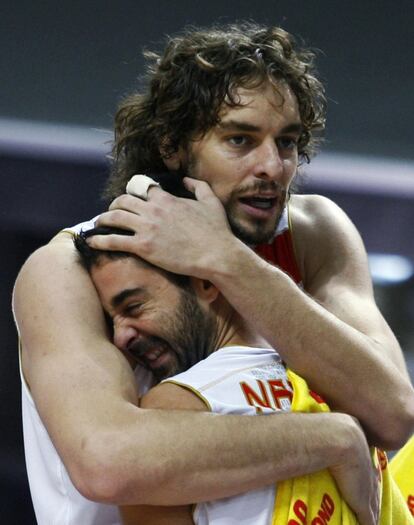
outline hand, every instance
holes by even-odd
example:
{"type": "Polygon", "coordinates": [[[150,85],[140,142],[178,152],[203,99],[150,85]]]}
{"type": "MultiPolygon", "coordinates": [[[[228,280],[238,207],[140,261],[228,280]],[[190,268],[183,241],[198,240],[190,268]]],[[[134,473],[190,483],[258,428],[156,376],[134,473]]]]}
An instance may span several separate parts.
{"type": "Polygon", "coordinates": [[[365,436],[359,424],[356,419],[349,417],[350,423],[351,436],[349,440],[349,448],[343,460],[340,464],[330,467],[330,471],[335,480],[342,495],[345,500],[354,512],[360,525],[377,525],[379,517],[380,508],[379,477],[377,469],[374,467],[365,436]]]}
{"type": "Polygon", "coordinates": [[[115,199],[110,206],[109,211],[102,214],[97,221],[97,226],[107,226],[123,228],[134,231],[134,236],[113,235],[93,236],[87,241],[92,248],[106,250],[125,251],[136,255],[168,271],[208,279],[209,273],[221,251],[229,250],[229,243],[236,242],[228,224],[224,208],[207,183],[193,179],[184,178],[187,188],[194,192],[197,200],[177,198],[157,187],[149,188],[148,201],[126,194],[115,199]]]}

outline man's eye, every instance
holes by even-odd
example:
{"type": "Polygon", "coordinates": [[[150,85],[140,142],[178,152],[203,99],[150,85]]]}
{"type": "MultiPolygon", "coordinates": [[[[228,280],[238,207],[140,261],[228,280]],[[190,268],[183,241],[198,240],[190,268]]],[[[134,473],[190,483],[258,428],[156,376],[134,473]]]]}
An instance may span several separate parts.
{"type": "Polygon", "coordinates": [[[282,137],[278,139],[277,140],[277,144],[279,148],[284,149],[294,149],[297,147],[298,143],[298,139],[290,137],[282,137]]]}
{"type": "Polygon", "coordinates": [[[129,316],[137,314],[140,309],[142,305],[141,303],[134,303],[125,307],[124,312],[125,315],[129,315],[129,316]]]}
{"type": "Polygon", "coordinates": [[[248,144],[249,142],[249,138],[245,136],[241,135],[237,135],[239,136],[233,136],[228,139],[231,144],[235,146],[243,146],[248,144]]]}

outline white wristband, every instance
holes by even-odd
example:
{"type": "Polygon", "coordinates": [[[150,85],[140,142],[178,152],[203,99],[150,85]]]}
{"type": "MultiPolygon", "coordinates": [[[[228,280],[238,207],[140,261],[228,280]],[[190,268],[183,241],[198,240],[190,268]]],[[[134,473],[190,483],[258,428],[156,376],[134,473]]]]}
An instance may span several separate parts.
{"type": "Polygon", "coordinates": [[[150,187],[156,186],[160,186],[160,184],[149,177],[145,175],[141,174],[137,174],[132,176],[128,183],[126,187],[126,192],[131,195],[138,197],[146,201],[148,197],[148,191],[150,187]]]}

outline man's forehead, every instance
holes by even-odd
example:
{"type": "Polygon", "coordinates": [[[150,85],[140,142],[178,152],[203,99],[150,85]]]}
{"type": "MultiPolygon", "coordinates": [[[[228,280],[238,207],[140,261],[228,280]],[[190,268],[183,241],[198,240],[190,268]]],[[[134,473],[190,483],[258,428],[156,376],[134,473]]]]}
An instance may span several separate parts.
{"type": "Polygon", "coordinates": [[[145,261],[136,257],[133,255],[123,256],[109,255],[103,254],[98,259],[91,269],[93,279],[106,284],[119,282],[132,279],[139,280],[144,280],[151,276],[159,273],[156,268],[155,268],[145,261]]]}
{"type": "Polygon", "coordinates": [[[136,268],[147,268],[156,269],[151,264],[140,258],[132,254],[120,252],[119,253],[115,252],[112,253],[108,252],[102,252],[97,259],[95,266],[98,267],[102,267],[108,264],[117,265],[124,264],[126,268],[126,266],[131,266],[131,268],[134,264],[136,268]]]}
{"type": "Polygon", "coordinates": [[[229,100],[224,102],[219,112],[219,122],[216,127],[226,126],[226,122],[244,117],[248,114],[251,119],[260,113],[260,109],[267,112],[269,105],[274,113],[280,114],[297,122],[300,122],[300,117],[297,99],[295,94],[287,83],[282,81],[273,83],[267,82],[257,88],[237,87],[233,93],[233,98],[237,105],[231,104],[229,100]]]}
{"type": "Polygon", "coordinates": [[[133,255],[124,256],[120,257],[104,255],[98,259],[98,264],[94,265],[91,270],[92,279],[95,283],[102,294],[106,297],[111,294],[124,288],[140,288],[150,295],[157,293],[168,285],[176,284],[172,283],[165,271],[140,258],[133,255]]]}

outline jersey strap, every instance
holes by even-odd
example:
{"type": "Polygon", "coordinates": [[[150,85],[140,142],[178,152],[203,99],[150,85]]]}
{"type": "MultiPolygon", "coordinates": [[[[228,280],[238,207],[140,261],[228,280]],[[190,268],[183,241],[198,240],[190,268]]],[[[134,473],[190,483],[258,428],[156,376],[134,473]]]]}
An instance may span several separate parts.
{"type": "Polygon", "coordinates": [[[279,227],[274,238],[270,243],[257,245],[254,249],[257,254],[267,261],[277,266],[285,272],[299,285],[303,280],[297,263],[293,245],[292,232],[291,224],[287,217],[288,213],[288,207],[286,207],[282,216],[281,221],[285,226],[281,228],[279,227]]]}

